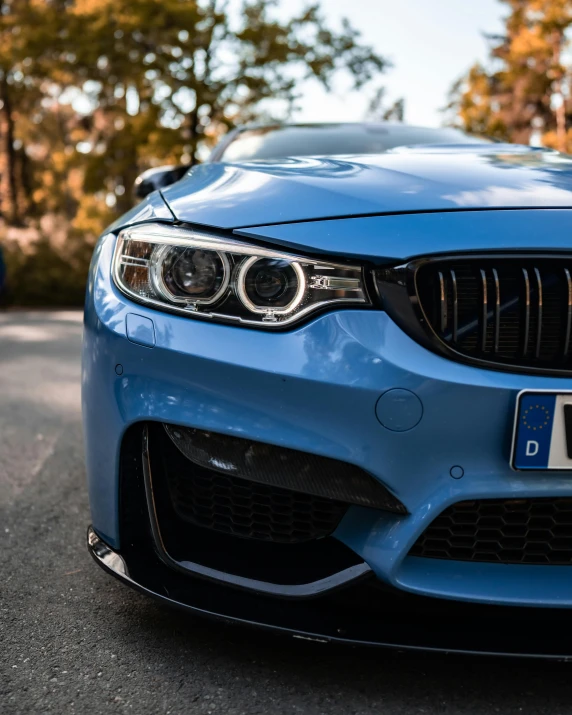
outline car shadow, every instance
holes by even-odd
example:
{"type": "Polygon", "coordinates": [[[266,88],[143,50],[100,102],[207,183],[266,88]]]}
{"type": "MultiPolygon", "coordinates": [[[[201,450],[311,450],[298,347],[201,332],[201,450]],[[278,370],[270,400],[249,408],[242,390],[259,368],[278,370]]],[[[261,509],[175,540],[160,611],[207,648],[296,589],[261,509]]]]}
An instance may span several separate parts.
{"type": "Polygon", "coordinates": [[[158,663],[177,663],[179,677],[181,663],[207,663],[230,673],[247,673],[251,684],[266,689],[281,689],[286,682],[299,693],[312,693],[313,699],[335,696],[343,712],[345,702],[349,712],[361,712],[359,704],[367,709],[394,701],[406,712],[444,712],[452,706],[463,712],[532,712],[546,708],[548,712],[569,712],[572,683],[569,663],[558,661],[419,652],[316,643],[273,634],[259,630],[207,620],[173,610],[139,596],[139,609],[128,611],[121,636],[133,640],[129,647],[137,647],[142,639],[152,646],[158,663]]]}

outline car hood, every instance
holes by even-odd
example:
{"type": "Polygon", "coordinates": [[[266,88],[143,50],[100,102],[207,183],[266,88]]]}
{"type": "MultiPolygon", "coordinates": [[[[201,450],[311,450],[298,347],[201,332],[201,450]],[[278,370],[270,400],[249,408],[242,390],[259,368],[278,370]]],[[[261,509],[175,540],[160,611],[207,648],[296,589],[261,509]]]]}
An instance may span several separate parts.
{"type": "Polygon", "coordinates": [[[193,168],[183,179],[163,191],[163,196],[177,220],[207,226],[228,229],[322,219],[388,214],[471,209],[552,207],[557,208],[572,208],[572,158],[553,151],[505,144],[401,148],[381,155],[323,158],[309,157],[285,159],[279,162],[221,163],[204,164],[193,168]]]}

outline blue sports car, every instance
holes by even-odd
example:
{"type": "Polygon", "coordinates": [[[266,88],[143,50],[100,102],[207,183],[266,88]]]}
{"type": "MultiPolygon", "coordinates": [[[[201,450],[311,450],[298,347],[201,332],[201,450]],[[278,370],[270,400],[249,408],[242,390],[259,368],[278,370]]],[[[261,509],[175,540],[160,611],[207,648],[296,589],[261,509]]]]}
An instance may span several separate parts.
{"type": "Polygon", "coordinates": [[[124,582],[178,608],[315,639],[416,648],[553,656],[572,655],[572,159],[553,151],[475,139],[455,129],[427,129],[387,124],[250,126],[230,134],[202,166],[153,170],[140,178],[137,190],[144,200],[103,234],[93,256],[86,301],[83,364],[83,404],[92,524],[87,545],[98,564],[124,582]]]}

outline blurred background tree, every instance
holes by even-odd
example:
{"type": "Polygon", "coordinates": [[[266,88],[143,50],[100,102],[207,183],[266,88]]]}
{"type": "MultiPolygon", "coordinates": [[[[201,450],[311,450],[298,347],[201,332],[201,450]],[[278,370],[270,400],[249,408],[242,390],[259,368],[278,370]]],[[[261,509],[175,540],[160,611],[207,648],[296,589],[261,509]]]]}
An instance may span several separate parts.
{"type": "Polygon", "coordinates": [[[0,237],[7,249],[11,302],[60,304],[81,302],[91,246],[103,227],[132,204],[131,188],[137,175],[146,168],[165,163],[194,163],[203,159],[224,132],[246,121],[287,119],[295,108],[301,81],[312,77],[328,89],[335,73],[346,72],[357,89],[378,78],[389,63],[361,40],[358,32],[346,20],[337,31],[328,27],[317,3],[283,21],[279,19],[275,0],[246,0],[239,12],[231,12],[225,0],[0,0],[0,237]]]}
{"type": "Polygon", "coordinates": [[[452,122],[471,132],[488,135],[502,140],[524,144],[539,143],[564,151],[572,151],[572,127],[571,58],[568,51],[570,30],[572,25],[572,2],[568,0],[500,0],[509,8],[505,23],[506,31],[502,36],[489,35],[491,63],[488,69],[476,63],[452,88],[446,109],[452,116],[452,122]]]}
{"type": "Polygon", "coordinates": [[[367,118],[372,121],[380,121],[403,122],[405,118],[405,102],[403,98],[398,99],[388,106],[386,104],[386,91],[384,87],[380,87],[376,91],[370,101],[367,111],[367,118]]]}

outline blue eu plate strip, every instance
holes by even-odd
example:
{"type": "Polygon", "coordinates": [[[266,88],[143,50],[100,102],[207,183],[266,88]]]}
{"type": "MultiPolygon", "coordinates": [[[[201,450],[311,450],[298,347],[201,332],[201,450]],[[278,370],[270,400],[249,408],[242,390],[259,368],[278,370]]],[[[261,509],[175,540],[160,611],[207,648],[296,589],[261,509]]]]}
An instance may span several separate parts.
{"type": "Polygon", "coordinates": [[[545,469],[549,466],[550,449],[556,401],[556,394],[530,393],[522,395],[519,405],[514,463],[515,469],[545,469]]]}

